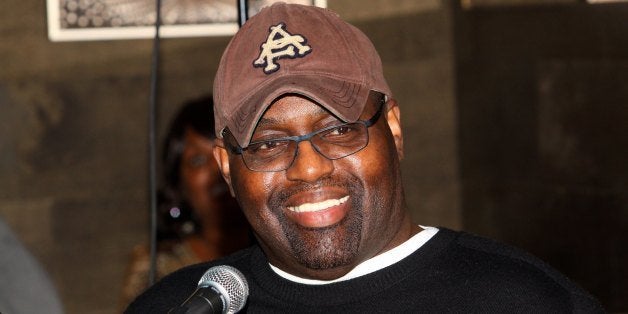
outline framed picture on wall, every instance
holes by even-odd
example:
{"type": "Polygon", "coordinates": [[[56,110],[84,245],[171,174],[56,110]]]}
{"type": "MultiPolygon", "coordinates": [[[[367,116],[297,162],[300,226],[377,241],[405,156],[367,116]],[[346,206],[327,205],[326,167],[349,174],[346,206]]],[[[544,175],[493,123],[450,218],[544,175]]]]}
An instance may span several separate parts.
{"type": "MultiPolygon", "coordinates": [[[[52,41],[82,41],[151,38],[155,36],[156,0],[47,0],[48,37],[52,41]]],[[[230,36],[238,30],[238,0],[161,0],[161,16],[160,37],[230,36]]],[[[254,16],[263,7],[278,1],[326,7],[326,0],[248,0],[248,17],[254,16]]]]}

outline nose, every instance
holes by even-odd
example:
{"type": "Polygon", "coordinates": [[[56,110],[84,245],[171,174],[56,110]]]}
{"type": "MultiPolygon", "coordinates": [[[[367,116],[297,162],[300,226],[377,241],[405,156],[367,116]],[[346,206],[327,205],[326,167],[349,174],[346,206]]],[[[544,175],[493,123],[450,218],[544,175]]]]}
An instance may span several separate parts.
{"type": "Polygon", "coordinates": [[[303,141],[298,144],[297,154],[291,166],[286,171],[287,177],[289,180],[302,181],[312,183],[331,174],[334,169],[333,161],[320,154],[314,147],[310,141],[303,141]]]}

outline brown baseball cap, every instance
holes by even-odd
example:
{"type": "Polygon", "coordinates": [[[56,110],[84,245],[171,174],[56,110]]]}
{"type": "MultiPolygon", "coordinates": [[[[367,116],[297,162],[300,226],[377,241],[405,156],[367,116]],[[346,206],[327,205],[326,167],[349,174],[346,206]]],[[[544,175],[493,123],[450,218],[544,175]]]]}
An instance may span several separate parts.
{"type": "Polygon", "coordinates": [[[261,11],[246,22],[229,43],[221,59],[214,83],[214,106],[216,134],[221,138],[223,129],[228,128],[241,147],[247,147],[258,121],[270,104],[282,95],[292,93],[307,97],[324,107],[346,123],[356,121],[363,111],[370,89],[392,97],[390,89],[384,78],[380,57],[368,37],[355,27],[341,20],[337,14],[325,8],[293,4],[276,3],[261,11]]]}

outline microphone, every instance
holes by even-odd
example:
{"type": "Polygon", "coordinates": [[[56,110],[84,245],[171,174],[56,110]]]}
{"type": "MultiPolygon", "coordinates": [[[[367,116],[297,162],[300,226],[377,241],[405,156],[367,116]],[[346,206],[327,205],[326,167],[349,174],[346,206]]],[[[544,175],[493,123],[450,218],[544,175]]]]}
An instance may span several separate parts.
{"type": "Polygon", "coordinates": [[[226,265],[222,265],[213,267],[207,270],[201,278],[194,293],[178,307],[172,309],[167,313],[172,314],[191,314],[220,313],[227,314],[236,313],[242,309],[246,302],[249,292],[248,284],[242,273],[234,267],[226,265]]]}

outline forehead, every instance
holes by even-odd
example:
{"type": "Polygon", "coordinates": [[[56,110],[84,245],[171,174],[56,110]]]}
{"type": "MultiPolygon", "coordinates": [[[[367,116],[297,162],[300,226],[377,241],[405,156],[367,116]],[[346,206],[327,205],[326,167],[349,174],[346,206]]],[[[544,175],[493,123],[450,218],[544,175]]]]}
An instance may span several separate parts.
{"type": "Polygon", "coordinates": [[[338,119],[322,106],[308,98],[297,95],[285,95],[273,102],[259,120],[255,129],[263,128],[271,125],[302,121],[307,118],[320,118],[330,116],[338,119]]]}

